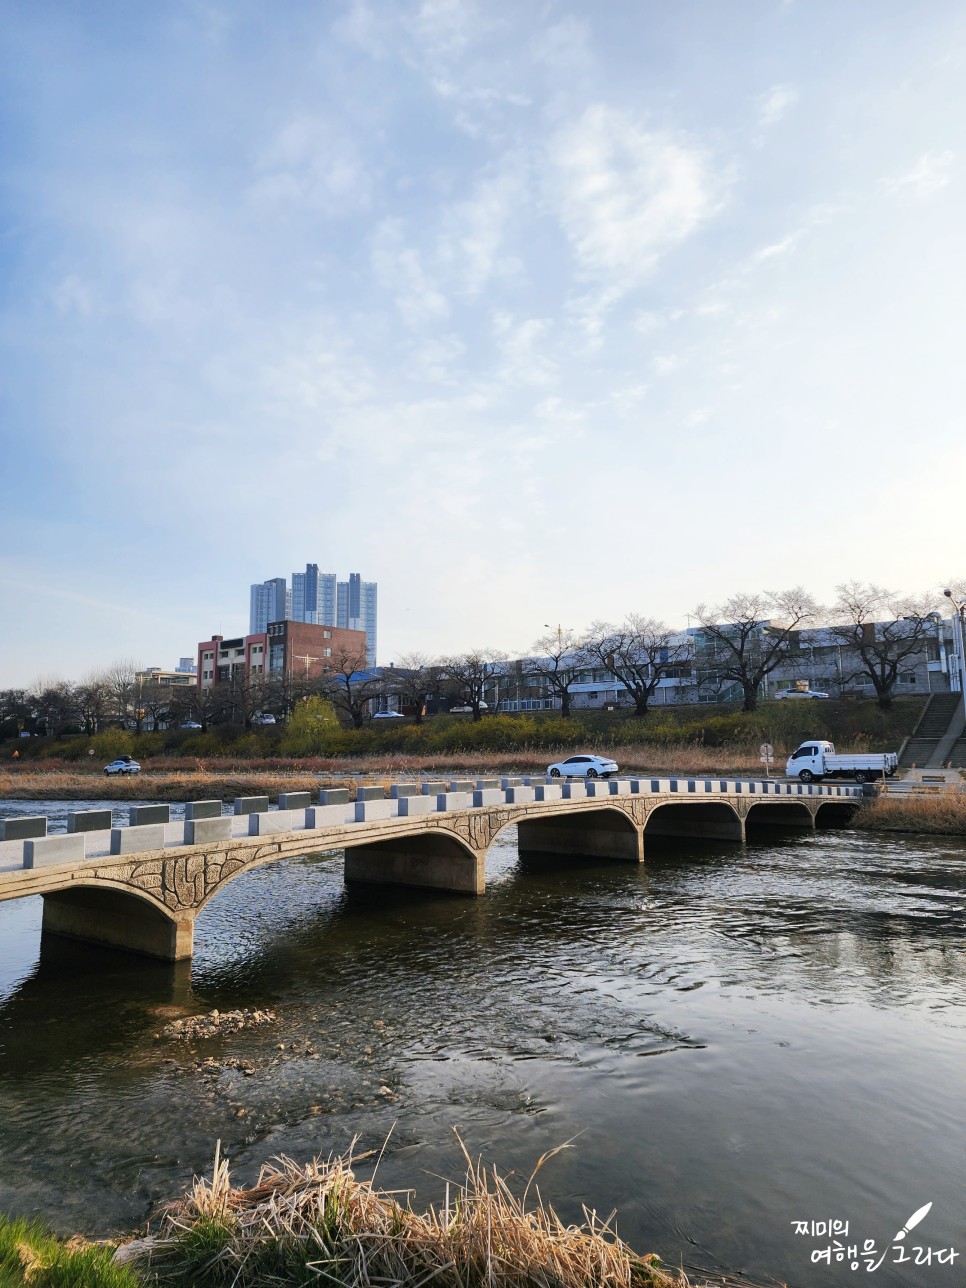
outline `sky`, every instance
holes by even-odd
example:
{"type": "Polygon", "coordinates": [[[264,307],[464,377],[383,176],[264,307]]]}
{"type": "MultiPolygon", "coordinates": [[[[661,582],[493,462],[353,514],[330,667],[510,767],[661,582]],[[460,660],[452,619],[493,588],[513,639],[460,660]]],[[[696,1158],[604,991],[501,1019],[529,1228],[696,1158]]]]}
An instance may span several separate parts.
{"type": "Polygon", "coordinates": [[[245,633],[250,583],[318,566],[379,582],[379,660],[491,647],[519,656],[551,625],[574,629],[634,612],[683,627],[697,604],[802,584],[825,603],[852,578],[919,593],[965,576],[966,387],[966,11],[960,3],[877,0],[613,0],[600,4],[508,0],[238,1],[0,0],[0,443],[2,447],[0,688],[84,675],[121,659],[168,668],[213,633],[245,633]]]}

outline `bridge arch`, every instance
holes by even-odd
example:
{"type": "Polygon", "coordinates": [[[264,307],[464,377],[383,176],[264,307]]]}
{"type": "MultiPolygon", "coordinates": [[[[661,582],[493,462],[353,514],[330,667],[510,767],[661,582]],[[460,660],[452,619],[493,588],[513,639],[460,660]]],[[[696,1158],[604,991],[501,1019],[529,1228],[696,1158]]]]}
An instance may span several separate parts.
{"type": "Polygon", "coordinates": [[[693,801],[684,799],[664,802],[654,807],[648,814],[644,830],[644,837],[684,837],[733,841],[741,843],[744,839],[744,822],[737,810],[726,801],[693,801]]]}
{"type": "Polygon", "coordinates": [[[106,945],[169,961],[190,958],[192,954],[195,909],[172,911],[147,893],[129,885],[100,880],[89,882],[73,882],[70,886],[43,894],[42,934],[52,934],[106,945]]]}
{"type": "Polygon", "coordinates": [[[347,883],[400,884],[440,889],[471,895],[482,895],[485,890],[485,847],[475,848],[455,832],[439,826],[424,829],[408,831],[390,839],[345,846],[344,878],[347,883]]]}
{"type": "Polygon", "coordinates": [[[753,803],[746,814],[746,832],[761,829],[789,829],[814,830],[815,822],[813,810],[802,800],[764,800],[753,803]]]}
{"type": "Polygon", "coordinates": [[[821,801],[818,806],[815,817],[815,827],[821,829],[844,828],[849,826],[856,811],[859,807],[859,801],[833,800],[821,801]]]}
{"type": "Polygon", "coordinates": [[[579,807],[572,810],[558,806],[545,816],[525,816],[515,820],[518,831],[518,848],[521,853],[552,853],[564,855],[579,855],[640,863],[643,858],[642,830],[627,811],[616,805],[603,805],[593,808],[579,807]]]}

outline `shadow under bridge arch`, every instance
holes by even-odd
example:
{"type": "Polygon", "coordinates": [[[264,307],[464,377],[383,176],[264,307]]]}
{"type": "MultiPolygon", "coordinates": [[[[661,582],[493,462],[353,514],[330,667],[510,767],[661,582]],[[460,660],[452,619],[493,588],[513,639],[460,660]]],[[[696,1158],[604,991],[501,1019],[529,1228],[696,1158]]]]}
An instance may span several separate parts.
{"type": "Polygon", "coordinates": [[[731,804],[720,801],[694,801],[682,800],[662,803],[649,812],[644,829],[644,837],[668,837],[725,840],[741,843],[744,839],[743,820],[731,804]]]}
{"type": "Polygon", "coordinates": [[[517,821],[519,852],[585,856],[640,863],[643,858],[643,848],[640,828],[628,814],[617,808],[582,809],[569,812],[558,807],[549,816],[524,818],[517,821]]]}
{"type": "Polygon", "coordinates": [[[55,935],[127,950],[168,961],[190,958],[193,950],[194,910],[169,911],[153,899],[133,892],[130,888],[103,883],[79,884],[43,895],[42,936],[55,935]]]}
{"type": "Polygon", "coordinates": [[[360,844],[345,849],[344,879],[347,883],[390,884],[424,887],[471,895],[482,895],[485,890],[485,850],[475,850],[454,833],[435,828],[427,831],[404,832],[390,839],[360,844]]]}

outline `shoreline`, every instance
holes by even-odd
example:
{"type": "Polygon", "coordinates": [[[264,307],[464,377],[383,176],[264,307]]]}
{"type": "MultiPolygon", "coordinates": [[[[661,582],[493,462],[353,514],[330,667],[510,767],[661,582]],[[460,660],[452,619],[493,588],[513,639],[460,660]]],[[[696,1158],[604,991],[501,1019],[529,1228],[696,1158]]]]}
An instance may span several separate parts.
{"type": "Polygon", "coordinates": [[[232,1187],[228,1163],[216,1145],[211,1178],[197,1176],[183,1195],[160,1208],[155,1232],[101,1241],[57,1238],[40,1220],[0,1215],[0,1284],[8,1288],[148,1288],[163,1284],[207,1288],[305,1285],[326,1262],[329,1282],[367,1288],[389,1283],[411,1288],[430,1282],[442,1288],[530,1288],[551,1282],[563,1288],[755,1288],[761,1282],[736,1273],[666,1265],[656,1253],[637,1253],[616,1234],[616,1212],[604,1220],[585,1202],[582,1221],[565,1223],[541,1196],[536,1179],[540,1170],[570,1145],[557,1146],[538,1159],[529,1177],[514,1180],[471,1156],[454,1128],[465,1170],[461,1181],[446,1181],[445,1200],[418,1212],[396,1192],[377,1189],[374,1178],[385,1149],[335,1155],[302,1163],[281,1156],[262,1166],[256,1184],[248,1189],[232,1187]],[[359,1180],[353,1169],[358,1163],[372,1164],[372,1179],[359,1180]]]}

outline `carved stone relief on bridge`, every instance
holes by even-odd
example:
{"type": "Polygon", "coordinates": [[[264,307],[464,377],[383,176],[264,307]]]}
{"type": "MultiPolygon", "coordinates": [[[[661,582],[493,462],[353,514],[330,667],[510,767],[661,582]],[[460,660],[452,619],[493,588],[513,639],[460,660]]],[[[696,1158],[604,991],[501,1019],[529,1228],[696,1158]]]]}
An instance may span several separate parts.
{"type": "Polygon", "coordinates": [[[197,910],[221,883],[257,861],[250,852],[243,857],[217,852],[213,854],[190,854],[168,859],[157,858],[125,865],[113,865],[92,870],[89,876],[112,886],[128,886],[134,894],[147,897],[170,912],[197,910]]]}

